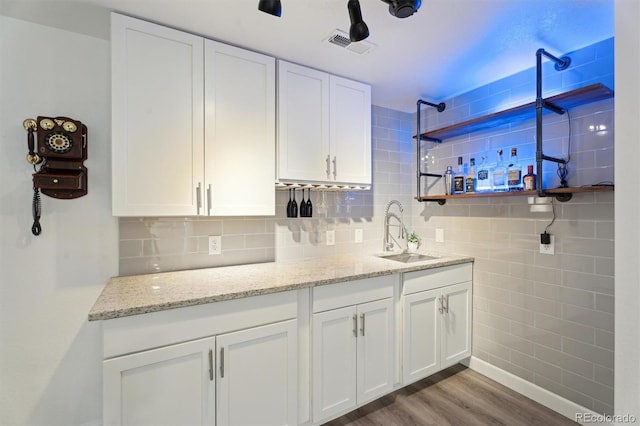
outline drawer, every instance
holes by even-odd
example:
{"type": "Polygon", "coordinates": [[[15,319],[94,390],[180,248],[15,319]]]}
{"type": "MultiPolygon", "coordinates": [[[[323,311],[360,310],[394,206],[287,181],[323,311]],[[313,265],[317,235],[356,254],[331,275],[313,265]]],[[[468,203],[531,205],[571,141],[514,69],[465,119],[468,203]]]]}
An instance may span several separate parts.
{"type": "Polygon", "coordinates": [[[313,311],[314,313],[358,304],[393,297],[394,284],[399,282],[400,278],[399,274],[383,276],[350,281],[327,285],[319,286],[313,288],[313,311]]]}
{"type": "Polygon", "coordinates": [[[410,294],[422,291],[429,290],[463,282],[467,282],[472,280],[472,263],[455,265],[405,273],[403,275],[403,294],[410,294]]]}
{"type": "Polygon", "coordinates": [[[56,172],[48,171],[33,174],[33,182],[35,187],[43,189],[75,190],[83,189],[83,179],[84,173],[81,171],[60,171],[56,172]]]}

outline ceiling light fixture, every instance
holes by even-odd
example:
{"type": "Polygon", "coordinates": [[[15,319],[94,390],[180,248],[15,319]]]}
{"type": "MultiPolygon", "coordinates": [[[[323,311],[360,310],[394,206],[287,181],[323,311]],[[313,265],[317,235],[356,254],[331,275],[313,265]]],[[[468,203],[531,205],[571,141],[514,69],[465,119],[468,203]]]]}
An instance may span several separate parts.
{"type": "Polygon", "coordinates": [[[417,12],[421,5],[421,0],[381,0],[389,5],[389,13],[394,16],[400,18],[405,18],[410,16],[417,12]]]}
{"type": "Polygon", "coordinates": [[[281,16],[281,0],[260,0],[259,2],[258,9],[263,12],[279,17],[281,16]]]}
{"type": "Polygon", "coordinates": [[[351,42],[357,42],[366,39],[369,35],[369,30],[365,22],[363,21],[360,7],[359,0],[349,0],[347,5],[351,24],[349,33],[351,42]]]}
{"type": "MultiPolygon", "coordinates": [[[[347,6],[351,23],[350,32],[350,41],[355,42],[361,41],[369,36],[369,31],[367,25],[363,20],[359,0],[348,0],[347,6]]],[[[389,5],[389,13],[393,16],[400,18],[405,18],[410,16],[417,12],[421,5],[421,0],[381,0],[385,3],[389,5]]],[[[258,10],[279,17],[281,16],[281,4],[280,0],[259,0],[258,10]]]]}

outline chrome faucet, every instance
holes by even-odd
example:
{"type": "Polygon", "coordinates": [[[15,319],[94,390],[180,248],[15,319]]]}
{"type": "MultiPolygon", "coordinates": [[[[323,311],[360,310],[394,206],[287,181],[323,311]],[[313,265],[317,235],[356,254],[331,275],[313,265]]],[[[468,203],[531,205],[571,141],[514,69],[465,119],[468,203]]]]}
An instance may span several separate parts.
{"type": "Polygon", "coordinates": [[[400,222],[399,227],[398,238],[405,239],[405,229],[403,221],[403,207],[401,203],[397,200],[391,200],[386,206],[384,222],[384,234],[383,251],[391,251],[394,247],[394,240],[397,245],[397,241],[390,235],[390,218],[393,217],[400,222]],[[393,204],[397,205],[399,209],[400,215],[400,219],[395,213],[390,213],[390,209],[393,204]]]}

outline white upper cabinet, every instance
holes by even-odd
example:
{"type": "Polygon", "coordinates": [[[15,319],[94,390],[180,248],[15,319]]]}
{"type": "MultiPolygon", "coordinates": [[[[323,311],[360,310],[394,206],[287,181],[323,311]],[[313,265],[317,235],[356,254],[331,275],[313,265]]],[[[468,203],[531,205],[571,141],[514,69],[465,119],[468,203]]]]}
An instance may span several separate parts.
{"type": "Polygon", "coordinates": [[[371,185],[371,103],[370,86],[305,67],[283,61],[278,61],[278,180],[286,182],[312,182],[337,184],[341,183],[367,185],[371,185]]]}
{"type": "Polygon", "coordinates": [[[112,13],[112,128],[113,214],[117,216],[275,215],[275,195],[273,185],[275,173],[275,59],[270,57],[208,40],[190,34],[112,13]]]}
{"type": "Polygon", "coordinates": [[[370,86],[335,76],[330,76],[330,150],[332,170],[331,180],[335,181],[360,184],[371,184],[371,95],[370,86]]]}
{"type": "Polygon", "coordinates": [[[117,14],[111,14],[112,83],[112,209],[115,216],[137,216],[196,215],[198,198],[197,190],[198,182],[203,182],[203,169],[202,154],[204,149],[203,98],[203,38],[117,14]]]}
{"type": "Polygon", "coordinates": [[[273,183],[275,176],[275,58],[205,39],[205,169],[207,214],[218,216],[251,215],[275,215],[275,196],[273,183]]]}
{"type": "Polygon", "coordinates": [[[278,178],[284,180],[328,181],[330,176],[329,149],[329,77],[327,73],[282,61],[278,61],[278,178]]]}

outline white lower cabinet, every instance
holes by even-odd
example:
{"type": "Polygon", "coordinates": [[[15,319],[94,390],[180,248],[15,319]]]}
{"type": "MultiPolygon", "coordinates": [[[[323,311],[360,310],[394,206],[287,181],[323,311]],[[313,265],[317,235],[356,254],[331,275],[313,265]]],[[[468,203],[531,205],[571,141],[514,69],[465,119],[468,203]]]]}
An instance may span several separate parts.
{"type": "Polygon", "coordinates": [[[471,264],[447,267],[430,270],[405,273],[403,283],[403,385],[417,381],[452,365],[471,355],[471,307],[472,297],[471,264]]]}
{"type": "MultiPolygon", "coordinates": [[[[298,327],[296,319],[290,319],[181,343],[109,358],[103,361],[103,425],[297,425],[298,393],[298,327]]],[[[170,335],[174,330],[166,326],[155,328],[147,326],[132,331],[118,325],[114,327],[115,333],[128,333],[134,341],[136,332],[151,334],[165,327],[170,335]]],[[[208,319],[196,316],[187,320],[181,318],[177,321],[196,329],[207,325],[208,319]]],[[[234,321],[244,313],[230,310],[219,317],[222,322],[225,316],[234,321]]],[[[245,318],[252,312],[244,312],[245,318]]]]}
{"type": "Polygon", "coordinates": [[[104,425],[203,425],[214,424],[215,418],[214,406],[215,396],[215,382],[209,378],[213,368],[208,360],[215,350],[215,337],[147,351],[104,361],[103,370],[104,392],[104,425]]]}
{"type": "Polygon", "coordinates": [[[443,267],[363,279],[316,287],[127,317],[106,321],[103,327],[105,359],[103,363],[103,425],[273,425],[321,424],[393,391],[452,365],[471,355],[471,324],[472,264],[467,263],[443,267]]]}
{"type": "Polygon", "coordinates": [[[312,322],[312,351],[313,419],[315,424],[366,403],[393,390],[395,366],[395,336],[394,305],[392,296],[393,282],[398,276],[391,276],[363,280],[317,288],[314,294],[314,310],[312,322]],[[315,312],[316,310],[331,307],[331,305],[343,307],[315,312]],[[366,301],[366,299],[384,297],[378,300],[366,301]]]}
{"type": "Polygon", "coordinates": [[[297,421],[297,365],[296,361],[297,347],[296,342],[297,328],[295,319],[288,321],[222,335],[217,338],[217,425],[295,425],[297,421]]]}

